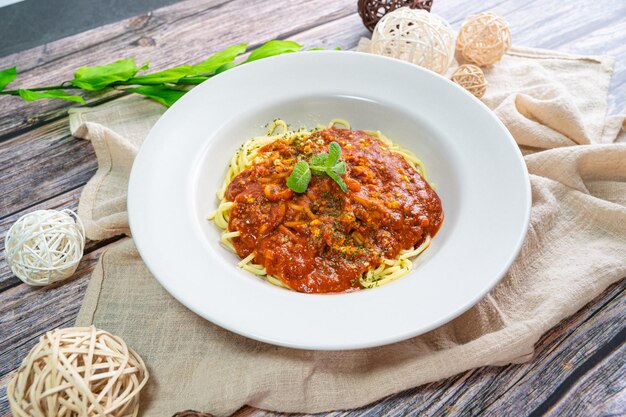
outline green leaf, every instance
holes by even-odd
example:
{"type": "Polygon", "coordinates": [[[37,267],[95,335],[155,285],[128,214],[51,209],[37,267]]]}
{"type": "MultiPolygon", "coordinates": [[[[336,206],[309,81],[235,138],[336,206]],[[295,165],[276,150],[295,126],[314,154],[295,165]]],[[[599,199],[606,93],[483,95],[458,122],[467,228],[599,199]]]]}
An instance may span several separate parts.
{"type": "Polygon", "coordinates": [[[329,154],[327,159],[326,164],[327,169],[329,169],[336,164],[339,160],[341,156],[341,150],[340,145],[336,142],[331,142],[329,146],[329,154]]]}
{"type": "Polygon", "coordinates": [[[183,65],[154,73],[131,78],[125,81],[126,84],[153,85],[168,83],[177,83],[180,79],[189,75],[195,75],[196,71],[190,65],[183,65]]]}
{"type": "Polygon", "coordinates": [[[2,71],[0,71],[0,91],[1,91],[16,78],[17,74],[16,67],[14,66],[15,67],[8,68],[2,71]]]}
{"type": "Polygon", "coordinates": [[[316,155],[315,155],[309,160],[309,164],[312,171],[315,171],[315,173],[325,173],[326,171],[326,162],[328,158],[328,154],[326,153],[321,153],[316,155]]]}
{"type": "Polygon", "coordinates": [[[308,164],[304,161],[299,161],[295,166],[291,174],[287,179],[286,183],[289,188],[298,193],[304,193],[309,185],[311,178],[311,172],[308,164]]]}
{"type": "Polygon", "coordinates": [[[211,77],[203,76],[191,76],[187,77],[180,78],[177,84],[192,85],[197,85],[209,79],[211,77]]]}
{"type": "Polygon", "coordinates": [[[291,52],[296,52],[302,49],[302,45],[292,41],[284,40],[272,40],[262,45],[253,51],[245,62],[251,62],[260,59],[291,52]]]}
{"type": "Polygon", "coordinates": [[[207,74],[212,73],[226,64],[232,63],[236,57],[246,51],[247,44],[240,44],[238,45],[231,46],[222,51],[216,53],[203,62],[192,67],[197,74],[207,74]]]}
{"type": "Polygon", "coordinates": [[[328,176],[334,180],[339,186],[342,190],[343,192],[347,192],[347,186],[343,179],[334,172],[330,170],[327,171],[328,176]]]}
{"type": "Polygon", "coordinates": [[[79,68],[74,74],[74,79],[69,81],[74,85],[83,89],[93,91],[100,90],[115,82],[128,80],[134,76],[137,72],[149,68],[147,63],[140,67],[136,67],[133,58],[125,59],[101,66],[79,68]]]}
{"type": "Polygon", "coordinates": [[[342,161],[332,167],[331,170],[335,173],[339,175],[341,175],[345,174],[346,170],[346,166],[345,162],[342,161]]]}
{"type": "Polygon", "coordinates": [[[19,96],[26,101],[33,101],[41,99],[59,99],[81,103],[85,103],[85,101],[82,97],[75,95],[71,95],[61,90],[38,91],[34,91],[26,89],[19,89],[18,92],[19,96]]]}
{"type": "Polygon", "coordinates": [[[146,96],[168,107],[172,105],[188,91],[168,86],[140,86],[142,87],[127,88],[123,90],[146,96]]]}
{"type": "Polygon", "coordinates": [[[235,67],[236,65],[232,63],[228,63],[224,64],[215,70],[215,74],[218,74],[223,72],[227,70],[235,67]]]}

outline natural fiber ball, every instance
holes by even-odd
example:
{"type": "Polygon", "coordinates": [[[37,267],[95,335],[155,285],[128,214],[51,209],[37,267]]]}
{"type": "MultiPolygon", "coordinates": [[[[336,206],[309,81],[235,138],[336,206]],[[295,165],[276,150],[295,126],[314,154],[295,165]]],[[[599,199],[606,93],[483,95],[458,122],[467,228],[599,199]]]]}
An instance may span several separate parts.
{"type": "Polygon", "coordinates": [[[462,65],[452,74],[451,80],[458,84],[478,98],[480,98],[485,94],[487,83],[483,72],[478,66],[468,64],[466,65],[462,65]]]}
{"type": "Polygon", "coordinates": [[[406,8],[400,8],[384,16],[375,27],[372,37],[371,48],[372,53],[378,54],[404,60],[442,74],[446,71],[453,57],[454,49],[454,32],[448,23],[437,15],[429,13],[424,10],[418,10],[406,8]]]}
{"type": "Polygon", "coordinates": [[[414,9],[422,9],[428,11],[430,11],[432,4],[432,0],[358,0],[358,12],[365,26],[368,30],[372,31],[381,18],[390,12],[391,12],[402,7],[408,7],[414,9]]]}
{"type": "Polygon", "coordinates": [[[491,65],[501,59],[510,46],[511,40],[510,32],[505,21],[501,18],[490,12],[484,12],[479,14],[470,16],[464,22],[459,32],[456,44],[456,48],[466,60],[481,66],[491,65]]]}
{"type": "Polygon", "coordinates": [[[83,254],[85,239],[83,226],[77,215],[72,211],[67,209],[61,211],[51,210],[40,210],[24,215],[9,230],[5,238],[6,258],[13,273],[25,283],[38,286],[45,285],[70,277],[75,271],[83,254]]]}
{"type": "Polygon", "coordinates": [[[134,417],[138,416],[139,394],[146,383],[149,375],[141,358],[119,338],[92,326],[58,329],[46,333],[23,361],[16,374],[7,386],[7,397],[14,417],[134,417]]]}

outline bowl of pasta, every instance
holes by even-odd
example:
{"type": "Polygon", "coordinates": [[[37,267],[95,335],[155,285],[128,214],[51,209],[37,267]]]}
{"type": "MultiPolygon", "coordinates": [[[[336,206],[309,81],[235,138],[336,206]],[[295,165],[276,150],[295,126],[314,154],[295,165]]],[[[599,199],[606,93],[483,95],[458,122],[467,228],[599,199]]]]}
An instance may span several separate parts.
{"type": "Polygon", "coordinates": [[[506,128],[484,104],[447,79],[413,65],[387,58],[354,52],[318,51],[278,56],[237,67],[194,88],[163,115],[146,138],[133,165],[129,187],[128,209],[132,234],[142,259],[164,288],[189,309],[217,325],[256,340],[294,348],[333,350],[367,348],[406,340],[448,322],[474,305],[502,278],[520,250],[528,225],[531,201],[529,178],[520,152],[506,128]]]}

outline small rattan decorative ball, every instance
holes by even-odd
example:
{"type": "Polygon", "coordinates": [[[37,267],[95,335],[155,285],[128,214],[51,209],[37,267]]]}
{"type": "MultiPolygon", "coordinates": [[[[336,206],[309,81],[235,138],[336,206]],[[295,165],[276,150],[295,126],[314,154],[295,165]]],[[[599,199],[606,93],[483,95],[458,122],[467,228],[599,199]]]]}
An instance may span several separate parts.
{"type": "Polygon", "coordinates": [[[396,10],[384,16],[375,27],[372,37],[371,46],[371,52],[377,54],[391,57],[413,63],[441,74],[445,73],[453,57],[454,49],[454,32],[448,23],[439,16],[429,13],[424,10],[412,9],[404,7],[396,10]]]}
{"type": "Polygon", "coordinates": [[[511,35],[506,23],[503,19],[492,13],[488,12],[484,12],[479,14],[470,16],[465,20],[459,32],[456,44],[456,48],[461,54],[464,59],[480,66],[485,66],[490,65],[500,60],[511,44],[511,35]]]}
{"type": "Polygon", "coordinates": [[[358,12],[365,26],[368,30],[372,31],[381,18],[390,12],[391,12],[402,7],[408,7],[414,9],[422,9],[428,11],[430,11],[432,4],[432,0],[358,0],[358,12]]]}
{"type": "Polygon", "coordinates": [[[120,338],[92,326],[58,329],[46,333],[23,361],[16,374],[7,386],[7,397],[14,417],[134,417],[138,415],[139,393],[148,380],[149,374],[142,359],[120,338]]]}
{"type": "Polygon", "coordinates": [[[9,230],[5,238],[6,258],[13,273],[25,283],[38,286],[50,284],[69,277],[74,273],[83,254],[85,239],[83,226],[77,215],[72,211],[67,209],[62,211],[50,210],[40,210],[24,215],[9,230]]]}
{"type": "Polygon", "coordinates": [[[487,85],[483,71],[479,67],[469,64],[459,66],[457,70],[452,74],[451,80],[458,84],[478,98],[480,98],[485,94],[487,85]]]}

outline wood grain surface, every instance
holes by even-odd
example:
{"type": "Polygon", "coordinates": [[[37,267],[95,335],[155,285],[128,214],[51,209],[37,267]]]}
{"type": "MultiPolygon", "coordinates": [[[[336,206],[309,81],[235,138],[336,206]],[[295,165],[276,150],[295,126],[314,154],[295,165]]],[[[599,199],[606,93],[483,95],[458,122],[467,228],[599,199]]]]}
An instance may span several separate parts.
{"type": "MultiPolygon", "coordinates": [[[[525,364],[477,369],[395,395],[361,409],[327,414],[333,416],[353,416],[546,415],[561,416],[626,415],[626,327],[624,323],[626,308],[626,283],[623,279],[580,311],[551,330],[537,343],[535,359],[525,364]]],[[[18,87],[56,84],[71,77],[72,70],[80,66],[100,64],[126,57],[134,57],[138,62],[149,60],[153,69],[200,61],[213,52],[232,44],[246,42],[252,47],[274,38],[295,40],[308,46],[354,48],[360,37],[369,35],[356,13],[356,0],[310,1],[188,0],[147,14],[111,24],[0,59],[0,68],[18,65],[18,87]]],[[[95,172],[96,161],[91,143],[70,136],[66,111],[69,103],[48,100],[26,104],[15,97],[0,97],[0,237],[23,214],[39,208],[76,208],[82,187],[95,172]]],[[[514,44],[592,55],[612,55],[617,58],[609,97],[611,113],[624,112],[626,98],[626,1],[606,0],[602,2],[542,0],[489,0],[477,2],[456,0],[435,0],[432,12],[442,15],[457,29],[467,15],[491,9],[509,22],[514,44]]],[[[10,271],[4,259],[4,238],[0,241],[0,416],[10,416],[5,387],[21,360],[45,331],[73,324],[91,272],[101,252],[113,241],[88,242],[85,256],[73,279],[49,288],[33,288],[21,283],[10,271]]],[[[237,416],[283,416],[247,407],[237,412],[237,416]]],[[[88,97],[93,104],[116,99],[120,93],[88,97]]]]}

